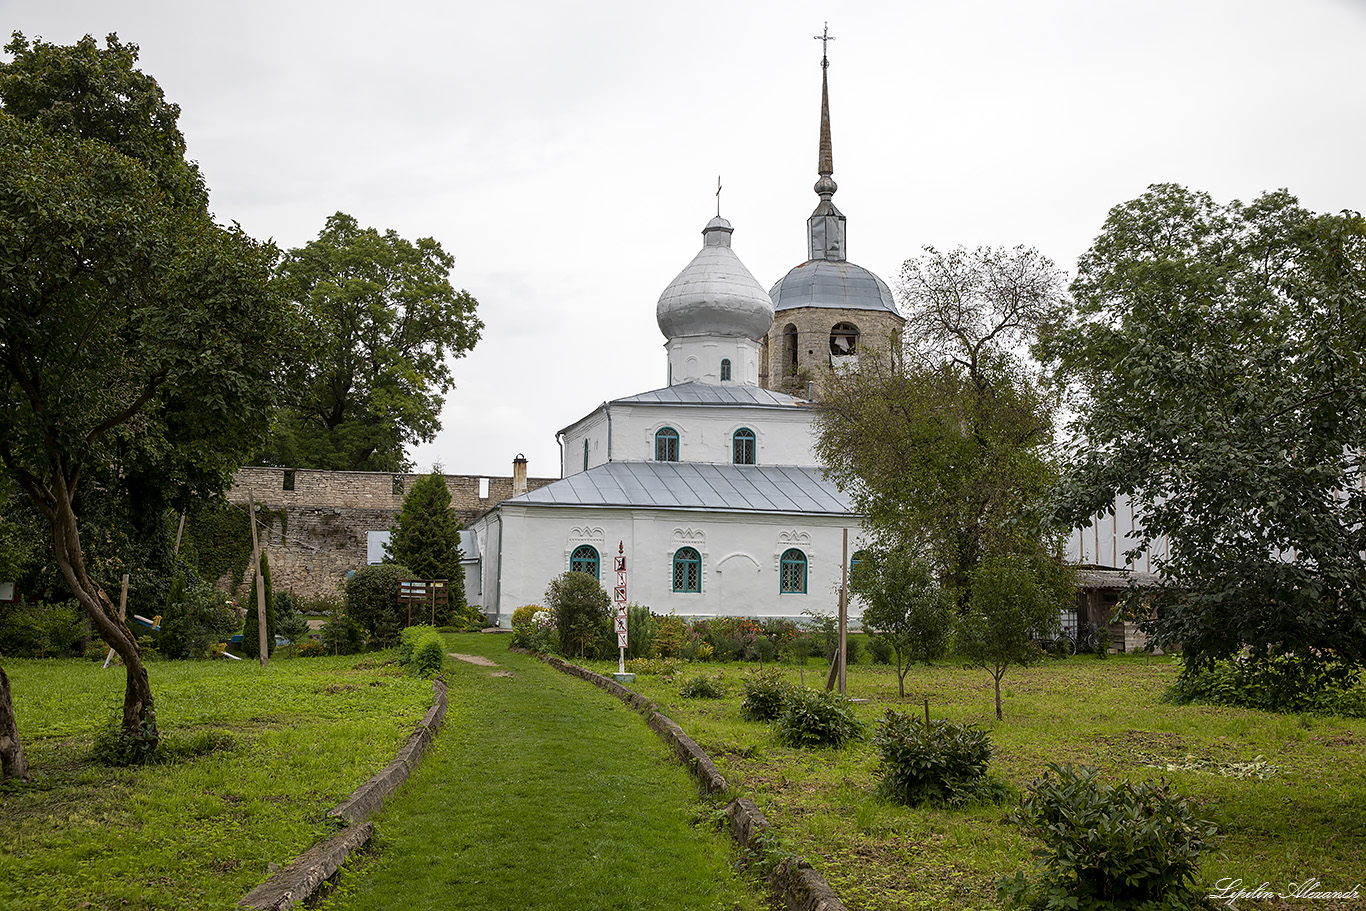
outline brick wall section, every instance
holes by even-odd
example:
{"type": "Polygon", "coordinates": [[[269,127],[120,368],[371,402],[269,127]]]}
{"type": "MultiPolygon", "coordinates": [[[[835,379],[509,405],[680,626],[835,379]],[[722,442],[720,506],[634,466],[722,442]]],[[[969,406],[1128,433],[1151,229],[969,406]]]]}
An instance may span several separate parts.
{"type": "MultiPolygon", "coordinates": [[[[285,469],[249,467],[239,470],[227,495],[228,503],[246,505],[249,493],[257,505],[286,511],[285,534],[277,522],[262,542],[269,555],[273,587],[308,599],[341,594],[347,572],[367,565],[367,532],[390,529],[402,507],[403,494],[421,475],[393,475],[388,473],[294,470],[293,490],[285,490],[285,469]],[[395,478],[402,486],[396,491],[395,478]]],[[[512,496],[512,477],[488,477],[488,497],[479,497],[481,476],[446,475],[454,512],[466,527],[480,515],[512,496]]],[[[556,480],[552,478],[528,478],[528,490],[538,489],[556,480]]],[[[230,579],[219,580],[220,587],[231,588],[230,579]]]]}

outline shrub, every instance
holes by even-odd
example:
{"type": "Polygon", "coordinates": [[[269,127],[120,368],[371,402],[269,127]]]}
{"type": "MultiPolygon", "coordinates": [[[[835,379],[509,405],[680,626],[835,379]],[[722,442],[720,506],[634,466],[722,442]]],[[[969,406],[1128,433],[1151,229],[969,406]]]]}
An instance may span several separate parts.
{"type": "Polygon", "coordinates": [[[430,625],[423,624],[405,628],[400,634],[397,649],[397,660],[402,665],[407,665],[412,661],[414,653],[421,637],[434,631],[430,625]]]}
{"type": "Polygon", "coordinates": [[[778,652],[778,646],[772,639],[766,636],[760,636],[755,639],[751,646],[752,651],[756,658],[762,663],[771,663],[776,659],[778,652]]]}
{"type": "Polygon", "coordinates": [[[627,658],[639,658],[650,654],[656,630],[656,623],[648,607],[632,603],[627,607],[627,631],[628,635],[627,658]]]}
{"type": "Polygon", "coordinates": [[[532,615],[528,622],[515,626],[509,648],[520,648],[539,653],[553,652],[558,646],[558,631],[552,613],[542,608],[532,615]]]}
{"type": "Polygon", "coordinates": [[[849,742],[863,739],[867,733],[866,727],[856,716],[847,698],[833,691],[817,691],[801,688],[794,688],[785,702],[783,711],[777,720],[776,731],[779,742],[794,747],[841,746],[849,742]]]}
{"type": "Polygon", "coordinates": [[[321,640],[326,649],[336,655],[351,654],[360,650],[364,643],[364,631],[346,615],[332,617],[320,630],[321,640]]]}
{"type": "Polygon", "coordinates": [[[1186,664],[1176,682],[1163,695],[1164,701],[1177,704],[1200,703],[1235,706],[1271,712],[1322,715],[1337,715],[1360,718],[1366,717],[1366,690],[1360,686],[1359,671],[1341,664],[1303,661],[1290,654],[1260,661],[1238,660],[1215,661],[1203,667],[1186,664]]]}
{"type": "Polygon", "coordinates": [[[726,689],[724,681],[720,675],[713,676],[698,676],[690,678],[683,683],[679,691],[680,696],[687,698],[704,698],[713,699],[724,698],[726,694],[726,689]]]}
{"type": "Polygon", "coordinates": [[[885,638],[879,637],[870,638],[869,645],[869,651],[875,664],[887,665],[891,664],[893,655],[893,646],[885,638]]]}
{"type": "Polygon", "coordinates": [[[692,634],[685,621],[674,614],[657,618],[655,635],[651,650],[653,656],[662,658],[683,657],[692,645],[693,639],[692,634]]]}
{"type": "Polygon", "coordinates": [[[677,674],[687,663],[686,659],[676,658],[636,658],[627,660],[626,667],[627,671],[643,675],[650,675],[671,676],[677,674]]]}
{"type": "Polygon", "coordinates": [[[78,652],[78,644],[84,634],[83,613],[76,602],[56,603],[29,603],[21,601],[18,605],[0,605],[0,653],[8,657],[46,657],[50,655],[70,655],[78,652]]]}
{"type": "Polygon", "coordinates": [[[123,709],[120,701],[114,707],[105,726],[96,734],[93,745],[93,759],[107,766],[129,766],[146,764],[156,757],[159,739],[156,727],[154,711],[149,711],[142,721],[136,734],[131,735],[123,729],[123,709]]]}
{"type": "Polygon", "coordinates": [[[398,598],[400,580],[414,577],[407,567],[396,564],[383,564],[365,567],[357,571],[347,580],[345,588],[346,615],[365,632],[366,636],[380,646],[391,646],[397,639],[400,630],[407,625],[407,612],[400,613],[398,598]]]}
{"type": "Polygon", "coordinates": [[[874,734],[873,742],[880,758],[877,793],[885,799],[908,806],[915,806],[927,802],[954,804],[966,803],[976,797],[992,753],[988,735],[973,724],[960,725],[946,720],[932,721],[928,730],[923,720],[914,715],[888,710],[874,734]]]}
{"type": "Polygon", "coordinates": [[[615,638],[608,644],[606,635],[610,632],[612,619],[610,598],[594,576],[580,572],[567,572],[552,580],[546,591],[546,600],[553,613],[558,630],[561,650],[566,655],[595,657],[610,651],[615,644],[615,638]]]}
{"type": "Polygon", "coordinates": [[[1040,879],[1033,883],[1022,871],[997,883],[1002,899],[1036,908],[1117,909],[1196,908],[1202,904],[1193,887],[1201,855],[1215,841],[1215,826],[1194,816],[1191,805],[1164,784],[1123,782],[1115,787],[1101,782],[1094,767],[1050,764],[1044,776],[1034,781],[1011,820],[1045,843],[1035,870],[1040,879]]]}
{"type": "Polygon", "coordinates": [[[319,657],[327,654],[327,650],[321,641],[314,640],[305,640],[297,645],[295,653],[298,657],[319,657]]]}
{"type": "Polygon", "coordinates": [[[741,703],[741,712],[743,719],[755,721],[773,721],[781,715],[787,700],[791,687],[776,669],[767,669],[746,676],[742,683],[744,694],[741,703]]]}
{"type": "Polygon", "coordinates": [[[233,635],[239,622],[238,614],[227,595],[205,582],[195,582],[187,587],[179,578],[171,591],[162,621],[158,647],[166,657],[176,659],[205,657],[214,645],[224,642],[233,635]]]}
{"type": "Polygon", "coordinates": [[[418,675],[426,677],[434,675],[442,669],[445,657],[445,643],[439,634],[429,627],[419,636],[415,646],[410,667],[418,675]]]}
{"type": "Polygon", "coordinates": [[[518,607],[514,610],[511,616],[511,621],[512,629],[529,624],[532,618],[536,613],[545,610],[541,605],[529,604],[518,607]]]}

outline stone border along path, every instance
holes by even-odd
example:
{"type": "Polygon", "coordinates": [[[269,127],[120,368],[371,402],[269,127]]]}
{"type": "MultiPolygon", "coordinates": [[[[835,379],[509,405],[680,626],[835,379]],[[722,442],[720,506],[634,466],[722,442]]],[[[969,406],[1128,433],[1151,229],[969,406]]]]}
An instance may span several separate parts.
{"type": "Polygon", "coordinates": [[[340,833],[307,851],[238,901],[238,907],[255,911],[284,911],[302,905],[351,855],[369,842],[375,831],[374,824],[367,821],[410,775],[430,746],[433,738],[443,723],[447,707],[447,684],[439,677],[433,681],[433,703],[397,755],[395,760],[358,788],[343,802],[328,812],[327,816],[346,826],[340,833]]]}
{"type": "MultiPolygon", "coordinates": [[[[581,678],[611,693],[645,716],[647,724],[672,746],[707,793],[718,793],[728,789],[727,783],[705,751],[673,721],[655,710],[653,702],[612,679],[550,655],[535,655],[543,661],[564,672],[581,678]]],[[[769,884],[783,899],[789,911],[848,911],[825,879],[798,855],[786,855],[766,874],[769,884]]],[[[732,836],[744,851],[751,856],[763,856],[772,827],[752,800],[743,797],[733,800],[726,809],[732,836]]]]}

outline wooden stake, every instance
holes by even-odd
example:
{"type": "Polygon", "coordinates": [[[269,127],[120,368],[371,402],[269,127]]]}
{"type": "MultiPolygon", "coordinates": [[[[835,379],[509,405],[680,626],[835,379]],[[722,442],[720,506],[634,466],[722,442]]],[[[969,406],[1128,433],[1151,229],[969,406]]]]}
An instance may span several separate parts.
{"type": "Polygon", "coordinates": [[[924,709],[926,732],[928,736],[931,732],[930,723],[930,715],[929,711],[928,698],[924,698],[924,709]]]}
{"type": "Polygon", "coordinates": [[[847,594],[848,572],[848,529],[844,528],[843,535],[842,579],[839,600],[839,658],[838,687],[840,695],[846,695],[847,657],[847,639],[848,603],[847,594]]]}
{"type": "Polygon", "coordinates": [[[259,656],[261,667],[266,667],[268,662],[267,625],[267,616],[265,600],[264,580],[260,571],[260,550],[256,526],[254,501],[252,496],[249,492],[249,520],[251,529],[253,550],[253,563],[257,595],[259,656]]]}
{"type": "MultiPolygon", "coordinates": [[[[122,578],[122,582],[119,609],[119,621],[124,621],[126,614],[126,606],[129,583],[129,574],[125,573],[122,578]]],[[[112,646],[108,652],[103,667],[105,670],[109,667],[115,652],[112,646]]]]}

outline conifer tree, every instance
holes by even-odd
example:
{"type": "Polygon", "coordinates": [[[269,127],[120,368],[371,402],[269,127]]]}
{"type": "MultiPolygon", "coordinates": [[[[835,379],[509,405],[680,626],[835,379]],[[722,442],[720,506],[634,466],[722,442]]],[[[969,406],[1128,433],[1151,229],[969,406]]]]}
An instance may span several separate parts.
{"type": "Polygon", "coordinates": [[[465,606],[465,597],[459,540],[460,523],[451,510],[451,496],[444,477],[440,472],[435,471],[418,479],[406,495],[388,544],[386,562],[396,562],[408,567],[419,579],[448,579],[450,605],[458,612],[465,606]]]}

